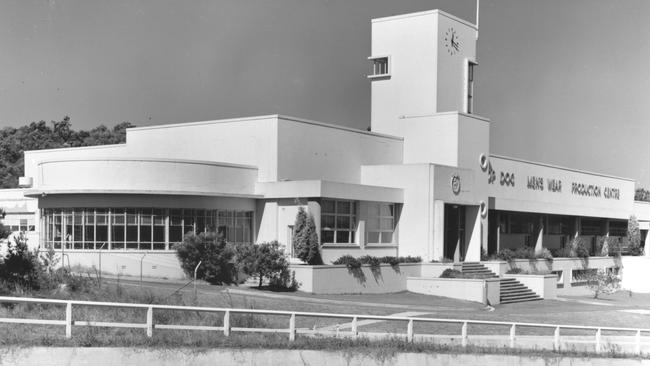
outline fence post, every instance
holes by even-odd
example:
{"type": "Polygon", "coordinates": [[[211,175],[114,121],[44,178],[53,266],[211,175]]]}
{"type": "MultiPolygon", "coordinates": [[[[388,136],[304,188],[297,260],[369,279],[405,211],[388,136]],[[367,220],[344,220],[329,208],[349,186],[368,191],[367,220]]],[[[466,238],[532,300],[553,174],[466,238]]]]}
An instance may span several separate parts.
{"type": "Polygon", "coordinates": [[[641,353],[641,331],[639,330],[637,330],[635,340],[635,353],[638,355],[642,354],[641,353]]]}
{"type": "Polygon", "coordinates": [[[517,325],[513,323],[510,329],[510,348],[514,348],[515,344],[516,326],[517,325]]]}
{"type": "Polygon", "coordinates": [[[146,328],[147,337],[152,337],[153,331],[153,307],[151,306],[147,308],[147,315],[146,313],[147,320],[147,330],[146,328]]]}
{"type": "Polygon", "coordinates": [[[295,325],[296,317],[295,313],[292,313],[290,317],[289,332],[289,340],[291,341],[295,341],[296,335],[296,330],[295,325]]]}
{"type": "Polygon", "coordinates": [[[461,343],[462,347],[466,347],[468,338],[467,337],[467,330],[468,324],[467,322],[463,322],[461,329],[461,343]]]}
{"type": "Polygon", "coordinates": [[[554,346],[556,351],[559,351],[560,347],[560,328],[559,326],[555,328],[554,335],[554,346]]]}
{"type": "Polygon", "coordinates": [[[358,317],[354,316],[351,325],[351,331],[352,335],[356,337],[358,335],[357,324],[357,318],[358,317]]]}
{"type": "Polygon", "coordinates": [[[223,324],[224,332],[224,336],[229,336],[230,334],[230,311],[226,310],[224,316],[223,324]]]}
{"type": "Polygon", "coordinates": [[[414,324],[413,319],[409,319],[407,327],[407,341],[409,342],[413,342],[414,338],[414,324]]]}
{"type": "Polygon", "coordinates": [[[596,332],[595,338],[596,342],[595,349],[596,353],[600,353],[601,351],[601,330],[599,327],[596,332]]]}
{"type": "Polygon", "coordinates": [[[67,302],[66,307],[66,338],[70,339],[72,336],[72,302],[67,302]]]}

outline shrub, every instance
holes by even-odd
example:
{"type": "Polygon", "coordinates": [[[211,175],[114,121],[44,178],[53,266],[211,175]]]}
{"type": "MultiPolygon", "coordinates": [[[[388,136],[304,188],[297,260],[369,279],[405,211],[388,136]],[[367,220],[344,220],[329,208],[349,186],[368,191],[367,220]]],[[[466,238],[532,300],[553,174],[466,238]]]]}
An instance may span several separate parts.
{"type": "Polygon", "coordinates": [[[515,252],[509,249],[501,249],[497,254],[497,258],[505,261],[510,262],[516,258],[515,253],[515,252]]]}
{"type": "Polygon", "coordinates": [[[251,276],[257,276],[259,279],[259,287],[262,287],[264,277],[268,279],[270,287],[292,287],[291,275],[289,269],[289,264],[283,251],[280,247],[278,242],[274,241],[269,243],[239,245],[236,249],[236,261],[240,270],[251,276]]]}
{"type": "Polygon", "coordinates": [[[350,255],[344,255],[339,258],[332,263],[335,265],[345,265],[350,269],[357,269],[361,268],[362,263],[357,259],[354,257],[350,255]]]}
{"type": "Polygon", "coordinates": [[[607,237],[605,237],[601,239],[600,255],[603,256],[609,256],[610,252],[610,249],[609,242],[611,239],[607,237]]]}
{"type": "Polygon", "coordinates": [[[8,250],[0,266],[0,278],[8,284],[17,287],[39,290],[41,281],[44,270],[38,256],[38,251],[30,251],[27,244],[27,238],[21,233],[13,238],[8,245],[8,250]]]}
{"type": "Polygon", "coordinates": [[[584,258],[588,258],[589,256],[589,250],[583,245],[582,241],[578,241],[578,243],[574,245],[573,251],[574,255],[571,256],[573,257],[584,258]]]}
{"type": "Polygon", "coordinates": [[[403,257],[398,257],[399,264],[400,263],[420,263],[422,262],[422,258],[419,256],[407,256],[403,257]]]}
{"type": "Polygon", "coordinates": [[[640,245],[640,230],[638,221],[634,215],[631,215],[628,221],[627,238],[629,243],[628,246],[628,250],[629,254],[634,256],[638,256],[643,254],[643,249],[640,245]]]}
{"type": "Polygon", "coordinates": [[[540,252],[535,254],[536,259],[537,258],[544,259],[548,261],[552,261],[554,257],[550,250],[547,248],[543,248],[540,252]]]}
{"type": "Polygon", "coordinates": [[[510,269],[505,273],[508,274],[520,274],[524,272],[523,269],[516,267],[511,269],[510,269]]]}
{"type": "Polygon", "coordinates": [[[395,266],[399,265],[400,262],[398,257],[392,256],[387,256],[379,258],[379,260],[381,263],[385,263],[390,265],[394,267],[395,266]]]}
{"type": "Polygon", "coordinates": [[[551,254],[556,258],[567,258],[572,256],[571,251],[571,249],[569,246],[562,248],[555,248],[550,250],[551,254]]]}
{"type": "Polygon", "coordinates": [[[293,242],[296,249],[296,256],[305,263],[312,265],[318,265],[323,263],[321,258],[318,237],[313,216],[305,211],[303,207],[299,207],[294,226],[293,242]]]}
{"type": "Polygon", "coordinates": [[[445,269],[439,277],[440,278],[462,278],[463,276],[462,272],[461,272],[457,270],[448,268],[449,269],[445,269]]]}
{"type": "Polygon", "coordinates": [[[611,271],[606,271],[602,269],[597,270],[599,271],[591,272],[585,276],[588,288],[594,293],[594,298],[598,298],[599,294],[610,294],[614,293],[620,289],[620,279],[611,271]]]}
{"type": "Polygon", "coordinates": [[[225,284],[234,283],[235,272],[232,262],[235,252],[231,245],[228,244],[223,237],[218,235],[214,232],[209,232],[196,235],[193,233],[188,233],[184,238],[183,242],[178,244],[174,247],[182,268],[185,273],[189,276],[193,276],[195,268],[199,262],[202,262],[197,272],[197,278],[202,279],[212,284],[225,284]]]}

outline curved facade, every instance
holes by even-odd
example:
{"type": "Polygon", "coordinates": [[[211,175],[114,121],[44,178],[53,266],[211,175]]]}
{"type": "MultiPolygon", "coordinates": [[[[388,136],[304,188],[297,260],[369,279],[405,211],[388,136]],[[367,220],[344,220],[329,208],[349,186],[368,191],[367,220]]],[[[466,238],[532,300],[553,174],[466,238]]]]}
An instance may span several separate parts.
{"type": "Polygon", "coordinates": [[[36,180],[36,189],[27,194],[38,195],[56,193],[123,193],[146,194],[214,195],[227,196],[253,196],[258,173],[256,167],[216,162],[152,158],[128,158],[124,157],[88,158],[82,156],[77,158],[68,158],[57,160],[45,160],[37,163],[36,180]]]}

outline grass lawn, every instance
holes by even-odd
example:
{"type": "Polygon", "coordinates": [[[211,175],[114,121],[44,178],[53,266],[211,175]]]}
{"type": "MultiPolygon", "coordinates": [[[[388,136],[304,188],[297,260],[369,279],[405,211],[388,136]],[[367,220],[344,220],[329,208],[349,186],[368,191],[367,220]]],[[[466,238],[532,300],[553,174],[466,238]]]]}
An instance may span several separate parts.
{"type": "MultiPolygon", "coordinates": [[[[177,291],[183,285],[176,283],[144,283],[142,289],[137,282],[122,280],[119,287],[115,281],[106,281],[101,289],[80,293],[42,293],[37,296],[100,301],[171,304],[215,307],[260,309],[353,314],[387,315],[406,312],[418,313],[417,317],[484,320],[641,328],[650,328],[650,316],[619,311],[630,309],[650,309],[650,295],[621,292],[594,301],[588,293],[577,290],[558,300],[548,300],[496,306],[492,311],[478,303],[410,293],[370,295],[315,295],[298,292],[290,293],[261,291],[254,288],[200,285],[196,300],[190,287],[177,291]]],[[[287,334],[269,335],[246,335],[235,333],[229,339],[218,332],[154,330],[154,338],[147,338],[143,329],[123,329],[84,327],[73,327],[73,340],[65,340],[63,326],[16,325],[0,324],[0,344],[41,345],[112,346],[161,346],[230,347],[264,344],[268,346],[296,348],[313,346],[315,341],[299,338],[299,342],[289,344],[287,334]]],[[[145,318],[144,310],[124,310],[75,307],[73,313],[74,320],[114,321],[143,323],[145,318]]],[[[221,326],[223,314],[187,313],[172,311],[155,311],[154,322],[158,324],[188,324],[221,326]]],[[[18,305],[14,307],[0,307],[0,317],[23,317],[49,319],[64,319],[64,308],[60,306],[18,305]]],[[[257,315],[232,315],[232,327],[287,328],[289,319],[285,316],[257,315]]],[[[406,333],[406,322],[375,322],[358,326],[360,332],[377,332],[406,333]]],[[[313,318],[297,317],[296,327],[309,329],[346,325],[347,319],[313,318]]],[[[430,325],[416,323],[415,333],[460,334],[460,324],[443,324],[430,325]]],[[[508,334],[509,328],[470,325],[470,334],[508,334]]],[[[332,346],[360,347],[359,340],[325,341],[332,346]]],[[[552,330],[546,330],[519,328],[517,334],[552,335],[552,330]]],[[[586,335],[593,336],[593,332],[575,331],[563,331],[563,335],[586,335]]],[[[394,348],[406,347],[401,342],[391,343],[394,348]]]]}

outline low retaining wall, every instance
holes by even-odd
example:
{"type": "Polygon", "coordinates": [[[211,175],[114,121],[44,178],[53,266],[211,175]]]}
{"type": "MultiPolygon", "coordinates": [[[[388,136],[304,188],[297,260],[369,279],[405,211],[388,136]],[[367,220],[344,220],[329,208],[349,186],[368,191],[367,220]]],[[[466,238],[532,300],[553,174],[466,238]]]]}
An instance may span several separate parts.
{"type": "Polygon", "coordinates": [[[621,276],[622,280],[621,286],[623,289],[630,290],[634,292],[645,293],[650,293],[650,281],[648,280],[650,269],[650,257],[640,256],[625,256],[621,258],[622,268],[621,276]]]}
{"type": "Polygon", "coordinates": [[[650,365],[650,360],[644,359],[591,358],[581,357],[556,357],[507,355],[436,353],[397,353],[392,355],[379,352],[375,356],[371,353],[358,353],[335,351],[300,350],[218,349],[192,349],[110,348],[102,347],[80,348],[48,347],[5,347],[0,350],[2,365],[57,365],[78,366],[91,364],[95,366],[133,365],[145,366],[154,365],[166,366],[177,365],[212,366],[217,359],[219,365],[289,365],[308,364],[314,366],[327,366],[422,365],[462,365],[513,366],[518,365],[545,366],[550,364],[560,366],[595,366],[650,365]]]}
{"type": "Polygon", "coordinates": [[[422,263],[404,263],[394,267],[387,264],[381,264],[376,272],[368,265],[364,265],[357,271],[351,271],[344,265],[319,265],[315,266],[305,265],[291,265],[290,270],[294,271],[296,280],[301,284],[299,289],[305,292],[319,294],[378,293],[391,293],[405,291],[407,288],[406,281],[408,277],[421,276],[422,263]]]}
{"type": "Polygon", "coordinates": [[[496,278],[486,279],[445,278],[409,277],[407,280],[407,290],[411,292],[452,298],[457,299],[478,302],[485,304],[495,305],[500,303],[500,279],[496,278]]]}
{"type": "Polygon", "coordinates": [[[557,299],[557,276],[553,274],[545,275],[517,274],[504,274],[503,278],[513,278],[515,279],[530,289],[544,299],[557,299]]]}
{"type": "Polygon", "coordinates": [[[590,269],[601,269],[617,267],[621,267],[621,259],[614,257],[590,257],[585,259],[577,258],[555,258],[551,261],[540,259],[531,260],[527,259],[516,259],[509,262],[503,261],[485,261],[481,263],[499,276],[504,276],[509,269],[516,268],[520,268],[524,271],[529,272],[542,272],[546,271],[561,272],[558,283],[566,287],[571,287],[574,271],[580,271],[590,269]]]}

